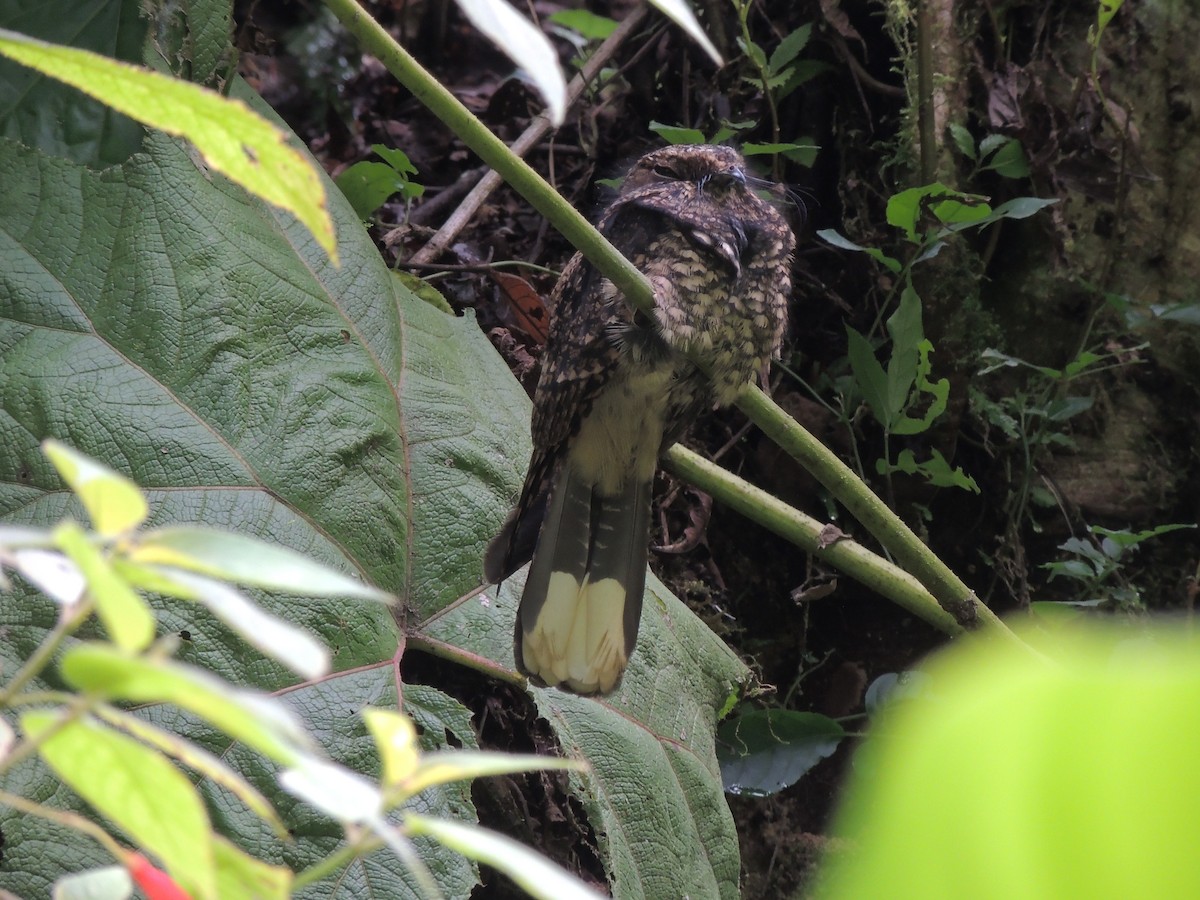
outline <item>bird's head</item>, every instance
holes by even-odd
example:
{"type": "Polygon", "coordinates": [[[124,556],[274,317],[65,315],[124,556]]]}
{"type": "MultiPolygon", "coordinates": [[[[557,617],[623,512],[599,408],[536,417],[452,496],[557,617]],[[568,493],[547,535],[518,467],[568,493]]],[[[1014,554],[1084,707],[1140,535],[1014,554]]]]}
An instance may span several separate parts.
{"type": "Polygon", "coordinates": [[[693,186],[697,193],[708,188],[718,190],[746,190],[747,178],[744,159],[739,152],[730,147],[711,145],[674,145],[649,152],[639,159],[626,178],[622,191],[625,195],[651,190],[656,186],[693,186]]]}

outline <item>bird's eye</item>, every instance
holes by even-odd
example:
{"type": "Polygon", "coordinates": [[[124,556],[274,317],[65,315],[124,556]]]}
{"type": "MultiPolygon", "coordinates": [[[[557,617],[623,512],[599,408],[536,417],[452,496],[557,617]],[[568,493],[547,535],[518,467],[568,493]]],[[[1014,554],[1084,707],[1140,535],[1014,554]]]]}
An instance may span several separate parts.
{"type": "Polygon", "coordinates": [[[654,173],[662,177],[675,180],[679,180],[679,175],[673,168],[668,165],[662,164],[656,164],[653,169],[654,173]]]}

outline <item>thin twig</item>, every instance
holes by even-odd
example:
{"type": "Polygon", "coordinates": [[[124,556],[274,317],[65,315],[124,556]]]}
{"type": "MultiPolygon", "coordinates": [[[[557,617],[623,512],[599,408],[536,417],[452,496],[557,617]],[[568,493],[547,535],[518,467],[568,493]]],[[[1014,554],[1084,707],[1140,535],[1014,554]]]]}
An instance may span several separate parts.
{"type": "Polygon", "coordinates": [[[118,861],[123,861],[129,854],[120,844],[99,825],[80,814],[42,805],[16,794],[0,790],[0,805],[7,806],[27,815],[37,817],[80,832],[91,837],[99,843],[118,861]]]}
{"type": "Polygon", "coordinates": [[[499,269],[512,268],[518,268],[538,272],[556,277],[561,273],[557,270],[520,260],[502,260],[498,261],[470,264],[419,263],[412,261],[400,261],[395,266],[400,269],[410,269],[416,271],[423,271],[451,273],[488,273],[499,269]]]}
{"type": "Polygon", "coordinates": [[[888,84],[879,80],[870,73],[852,52],[844,38],[834,33],[832,40],[835,50],[851,70],[857,82],[861,85],[881,95],[902,100],[908,97],[903,87],[888,84]]]}
{"type": "MultiPolygon", "coordinates": [[[[447,249],[471,220],[486,200],[504,181],[494,169],[487,172],[430,240],[412,256],[411,263],[430,264],[447,249]]],[[[622,44],[640,25],[647,15],[647,7],[643,5],[630,13],[588,60],[580,72],[568,85],[567,107],[574,105],[622,44]]],[[[550,119],[538,114],[510,148],[515,155],[522,157],[539,144],[553,128],[550,119]]]]}
{"type": "Polygon", "coordinates": [[[291,886],[294,891],[330,877],[359,858],[364,857],[383,847],[383,841],[373,834],[363,831],[355,838],[340,846],[327,856],[297,873],[291,886]]]}
{"type": "MultiPolygon", "coordinates": [[[[414,209],[407,219],[408,224],[425,226],[462,199],[487,172],[487,168],[483,166],[463,171],[454,182],[414,209]]],[[[385,235],[385,243],[389,242],[385,235]]]]}
{"type": "Polygon", "coordinates": [[[17,693],[32,679],[42,672],[62,644],[91,614],[95,604],[89,594],[85,594],[69,611],[61,611],[59,620],[38,647],[0,692],[0,708],[10,705],[17,693]]]}
{"type": "Polygon", "coordinates": [[[71,700],[57,711],[59,715],[47,728],[34,737],[27,737],[19,743],[0,760],[0,776],[10,771],[26,759],[36,753],[40,747],[68,726],[75,722],[90,711],[93,706],[98,702],[93,695],[74,695],[71,700]]]}

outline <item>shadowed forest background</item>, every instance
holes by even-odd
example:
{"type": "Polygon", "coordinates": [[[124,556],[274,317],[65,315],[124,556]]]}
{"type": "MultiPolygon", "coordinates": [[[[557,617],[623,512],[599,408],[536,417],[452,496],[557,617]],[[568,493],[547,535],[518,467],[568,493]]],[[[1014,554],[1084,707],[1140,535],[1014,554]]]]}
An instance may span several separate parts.
{"type": "MultiPolygon", "coordinates": [[[[319,1],[94,2],[55,10],[18,0],[0,8],[0,27],[158,67],[279,115],[330,176],[340,269],[290,217],[212,172],[191,147],[0,62],[0,85],[23,85],[0,117],[0,526],[49,527],[81,509],[40,449],[56,438],[143,486],[151,529],[191,521],[293,549],[395,599],[394,607],[354,603],[321,591],[296,597],[252,591],[254,602],[328,646],[330,667],[317,677],[265,658],[205,607],[154,596],[145,601],[142,644],[116,647],[111,622],[63,624],[57,606],[19,576],[0,608],[0,792],[103,822],[108,811],[38,756],[22,707],[84,696],[61,662],[77,649],[131,666],[220,675],[230,706],[249,689],[294,712],[325,757],[374,780],[382,758],[360,715],[368,706],[409,717],[422,755],[472,749],[567,756],[589,767],[460,780],[407,797],[405,811],[485,826],[533,847],[590,885],[618,896],[803,897],[821,857],[843,849],[830,830],[863,741],[886,700],[922,690],[911,670],[959,629],[948,614],[869,589],[822,559],[846,537],[887,555],[828,489],[733,408],[700,418],[684,444],[825,525],[809,553],[664,470],[654,487],[650,587],[630,672],[615,695],[590,699],[528,685],[512,664],[512,614],[520,584],[481,586],[480,559],[519,486],[528,454],[526,396],[537,381],[551,289],[574,248],[508,185],[474,198],[489,168],[319,1]]],[[[723,64],[646,3],[530,0],[512,4],[548,36],[567,75],[590,73],[560,128],[538,130],[545,98],[452,2],[376,0],[363,6],[474,114],[593,220],[631,161],[663,143],[728,143],[742,150],[796,230],[790,331],[764,385],[773,399],[855,471],[990,609],[1053,643],[1062,623],[1101,620],[1190,632],[1200,564],[1195,529],[1200,503],[1200,186],[1200,19],[1187,0],[696,0],[695,13],[723,64]]],[[[192,778],[200,833],[240,848],[303,897],[424,896],[409,859],[353,842],[364,833],[280,788],[279,761],[174,697],[92,694],[161,729],[216,755],[278,810],[278,820],[236,804],[211,772],[192,778]]],[[[0,892],[46,893],[57,877],[126,859],[83,828],[0,801],[0,892]]],[[[419,831],[417,854],[449,896],[525,897],[507,877],[419,831]]],[[[1166,756],[1162,743],[1136,733],[1134,747],[1166,756]]],[[[188,868],[156,854],[175,877],[188,868]]]]}

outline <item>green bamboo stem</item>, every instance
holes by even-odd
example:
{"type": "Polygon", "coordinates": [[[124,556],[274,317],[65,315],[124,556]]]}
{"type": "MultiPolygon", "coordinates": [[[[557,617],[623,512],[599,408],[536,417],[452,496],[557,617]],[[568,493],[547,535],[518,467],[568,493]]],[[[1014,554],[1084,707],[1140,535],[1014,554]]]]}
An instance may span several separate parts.
{"type": "MultiPolygon", "coordinates": [[[[325,0],[327,6],[367,51],[376,57],[405,87],[546,218],[618,288],[629,303],[641,311],[653,314],[653,292],[647,279],[522,159],[514,154],[353,0],[325,0]]],[[[994,615],[847,466],[756,388],[748,385],[739,397],[738,406],[782,448],[807,468],[929,591],[941,607],[964,629],[990,624],[1012,635],[994,615]]],[[[693,359],[704,370],[704,360],[693,359]]]]}
{"type": "Polygon", "coordinates": [[[849,538],[829,539],[827,526],[680,445],[675,445],[664,457],[665,466],[678,476],[702,489],[719,501],[832,566],[951,636],[964,630],[937,602],[915,577],[849,538]]]}
{"type": "Polygon", "coordinates": [[[851,469],[757,388],[747,387],[738,398],[738,405],[778,446],[794,458],[832,493],[835,498],[934,596],[939,604],[965,630],[984,624],[1004,627],[996,615],[976,598],[973,592],[916,535],[880,498],[868,489],[851,469]]]}

